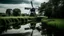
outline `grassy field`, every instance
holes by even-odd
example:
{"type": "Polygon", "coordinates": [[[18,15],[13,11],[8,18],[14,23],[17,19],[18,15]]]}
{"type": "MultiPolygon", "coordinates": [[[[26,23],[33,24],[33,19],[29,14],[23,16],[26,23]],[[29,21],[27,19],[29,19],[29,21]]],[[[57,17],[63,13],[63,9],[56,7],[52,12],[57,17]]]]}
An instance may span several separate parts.
{"type": "Polygon", "coordinates": [[[47,24],[55,27],[60,29],[64,29],[64,19],[50,19],[51,21],[48,20],[47,24]]]}

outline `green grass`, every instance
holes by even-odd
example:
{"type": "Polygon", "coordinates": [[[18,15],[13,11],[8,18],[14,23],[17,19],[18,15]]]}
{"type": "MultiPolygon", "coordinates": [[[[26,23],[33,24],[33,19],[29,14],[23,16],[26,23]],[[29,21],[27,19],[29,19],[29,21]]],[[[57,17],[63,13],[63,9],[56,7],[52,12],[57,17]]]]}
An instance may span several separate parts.
{"type": "Polygon", "coordinates": [[[15,18],[34,18],[36,17],[24,16],[8,16],[4,17],[0,17],[0,19],[4,19],[15,18]]]}
{"type": "Polygon", "coordinates": [[[64,29],[64,19],[50,19],[55,21],[48,21],[47,24],[58,28],[60,29],[64,29]]]}

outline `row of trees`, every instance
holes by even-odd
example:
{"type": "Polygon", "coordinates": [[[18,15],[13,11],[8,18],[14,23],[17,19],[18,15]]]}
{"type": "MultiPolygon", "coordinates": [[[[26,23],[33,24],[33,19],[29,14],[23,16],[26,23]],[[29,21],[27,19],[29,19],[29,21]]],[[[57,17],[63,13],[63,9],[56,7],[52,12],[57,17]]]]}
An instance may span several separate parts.
{"type": "Polygon", "coordinates": [[[20,16],[21,14],[21,10],[17,8],[13,9],[12,11],[12,9],[8,9],[7,8],[6,13],[9,17],[11,15],[16,16],[20,16]]]}
{"type": "Polygon", "coordinates": [[[49,2],[45,3],[45,2],[41,4],[41,7],[39,7],[39,11],[40,15],[44,10],[45,12],[45,14],[44,15],[49,17],[50,19],[50,17],[59,18],[64,18],[63,14],[64,16],[64,9],[63,11],[64,7],[64,0],[49,0],[49,2]]]}
{"type": "Polygon", "coordinates": [[[10,15],[15,16],[21,16],[19,15],[24,16],[29,16],[29,14],[25,13],[21,14],[21,10],[17,8],[13,9],[14,10],[10,9],[6,9],[6,15],[8,16],[12,16],[10,15]]]}

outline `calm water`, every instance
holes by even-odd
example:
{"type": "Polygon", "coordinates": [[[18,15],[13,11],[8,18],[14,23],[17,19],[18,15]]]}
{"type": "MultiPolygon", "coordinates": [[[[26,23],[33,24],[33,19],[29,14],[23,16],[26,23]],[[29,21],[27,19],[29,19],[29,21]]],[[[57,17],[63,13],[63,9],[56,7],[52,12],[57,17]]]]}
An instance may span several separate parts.
{"type": "MultiPolygon", "coordinates": [[[[25,28],[30,27],[30,23],[29,23],[25,25],[21,25],[21,28],[19,29],[14,29],[8,30],[5,32],[1,34],[11,34],[22,33],[29,33],[27,32],[31,33],[32,31],[32,29],[26,30],[25,29],[25,28]]],[[[41,33],[42,32],[39,32],[35,29],[33,33],[33,36],[42,36],[41,33]]],[[[37,22],[36,27],[40,26],[41,23],[38,23],[37,22]]],[[[31,34],[27,35],[30,36],[30,35],[31,34]]],[[[43,36],[45,36],[44,34],[43,36]]]]}

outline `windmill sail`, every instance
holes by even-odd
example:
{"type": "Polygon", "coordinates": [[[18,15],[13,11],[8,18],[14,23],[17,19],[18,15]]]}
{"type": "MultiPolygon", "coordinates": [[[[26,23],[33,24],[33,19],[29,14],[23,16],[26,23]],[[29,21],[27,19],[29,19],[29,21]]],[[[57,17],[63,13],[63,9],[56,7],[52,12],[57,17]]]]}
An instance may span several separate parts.
{"type": "Polygon", "coordinates": [[[32,8],[26,7],[24,8],[28,10],[32,8]]]}
{"type": "Polygon", "coordinates": [[[32,8],[34,8],[33,5],[32,0],[31,3],[32,8]]]}
{"type": "MultiPolygon", "coordinates": [[[[30,9],[31,9],[31,8],[27,7],[24,8],[28,10],[30,9]]],[[[33,8],[34,8],[33,5],[32,0],[31,3],[32,8],[33,8]]]]}

